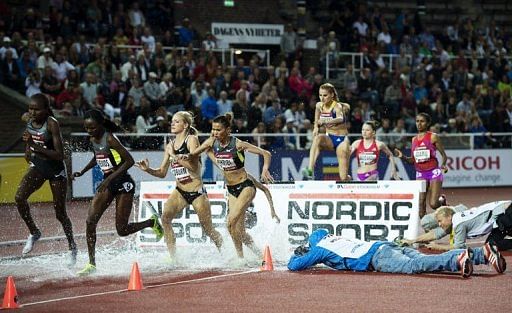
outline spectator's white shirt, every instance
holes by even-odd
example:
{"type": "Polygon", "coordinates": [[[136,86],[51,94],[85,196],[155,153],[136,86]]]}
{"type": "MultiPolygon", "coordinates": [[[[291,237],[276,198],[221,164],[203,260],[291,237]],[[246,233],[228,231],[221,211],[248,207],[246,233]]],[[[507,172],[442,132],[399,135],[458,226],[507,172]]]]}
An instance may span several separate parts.
{"type": "Polygon", "coordinates": [[[64,62],[58,63],[54,62],[52,66],[54,73],[56,77],[60,82],[64,81],[67,77],[67,72],[71,70],[74,70],[75,68],[72,64],[67,61],[62,61],[64,62]]]}
{"type": "Polygon", "coordinates": [[[170,80],[169,83],[164,82],[166,81],[161,81],[159,85],[160,90],[160,94],[164,96],[166,95],[168,91],[174,89],[175,86],[174,85],[170,80]]]}
{"type": "Polygon", "coordinates": [[[40,87],[41,81],[35,82],[37,81],[31,81],[29,77],[27,77],[25,81],[26,91],[26,96],[29,97],[30,97],[35,94],[41,93],[40,87]]]}
{"type": "Polygon", "coordinates": [[[5,47],[1,47],[0,50],[0,56],[2,60],[5,58],[5,54],[9,49],[12,53],[12,58],[14,59],[18,59],[18,55],[16,49],[15,49],[12,47],[7,48],[5,47]]]}
{"type": "Polygon", "coordinates": [[[95,99],[97,95],[98,85],[97,83],[93,84],[89,84],[86,82],[79,84],[83,91],[83,96],[84,98],[90,106],[93,106],[94,100],[95,99]]]}
{"type": "Polygon", "coordinates": [[[45,70],[43,69],[47,66],[49,66],[53,68],[54,61],[51,57],[47,58],[49,59],[45,58],[44,54],[40,56],[37,61],[37,68],[41,70],[45,70]]]}
{"type": "Polygon", "coordinates": [[[378,34],[377,41],[377,42],[381,42],[382,41],[386,44],[390,44],[392,39],[390,34],[388,33],[381,32],[378,34]]]}
{"type": "Polygon", "coordinates": [[[353,23],[353,28],[356,28],[361,36],[366,36],[367,34],[368,26],[364,21],[362,22],[357,21],[353,23]]]}
{"type": "Polygon", "coordinates": [[[155,40],[155,37],[151,35],[147,36],[142,35],[141,38],[142,43],[147,43],[149,48],[152,53],[153,51],[154,53],[156,44],[155,40]]]}
{"type": "Polygon", "coordinates": [[[137,132],[138,134],[142,134],[147,133],[147,131],[157,126],[157,124],[152,125],[148,122],[146,122],[146,121],[142,115],[138,115],[136,119],[136,126],[137,132]]]}
{"type": "Polygon", "coordinates": [[[216,48],[216,42],[213,40],[205,40],[201,42],[203,47],[206,51],[209,51],[216,48]]]}
{"type": "Polygon", "coordinates": [[[132,63],[128,61],[122,65],[120,70],[122,75],[122,81],[126,81],[129,77],[129,71],[131,70],[135,73],[137,73],[137,68],[132,63]]]}
{"type": "Polygon", "coordinates": [[[148,81],[144,83],[144,92],[145,94],[150,100],[155,101],[159,100],[159,99],[161,95],[160,91],[160,87],[158,83],[156,82],[152,82],[148,80],[148,81]]]}
{"type": "Polygon", "coordinates": [[[133,10],[132,10],[129,12],[130,24],[135,27],[142,26],[146,25],[145,24],[145,20],[144,16],[140,10],[135,11],[133,10]]]}

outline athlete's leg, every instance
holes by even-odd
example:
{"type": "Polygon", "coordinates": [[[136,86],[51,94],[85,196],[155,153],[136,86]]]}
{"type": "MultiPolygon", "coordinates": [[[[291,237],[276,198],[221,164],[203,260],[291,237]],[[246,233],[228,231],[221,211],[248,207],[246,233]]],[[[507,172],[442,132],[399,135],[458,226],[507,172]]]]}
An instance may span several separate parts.
{"type": "Polygon", "coordinates": [[[86,238],[88,250],[89,258],[89,263],[95,266],[95,255],[96,233],[96,228],[99,221],[101,217],[110,204],[114,198],[112,194],[108,190],[103,192],[98,192],[93,199],[91,208],[89,208],[88,215],[86,222],[86,238]]]}
{"type": "Polygon", "coordinates": [[[214,242],[217,248],[219,248],[219,250],[222,245],[223,241],[221,234],[213,227],[211,213],[211,209],[209,200],[206,195],[201,195],[193,201],[192,205],[196,212],[200,223],[207,236],[209,236],[214,242]]]}
{"type": "Polygon", "coordinates": [[[164,205],[164,209],[162,213],[162,224],[164,231],[164,236],[167,247],[171,258],[174,258],[176,251],[176,239],[174,231],[172,225],[172,221],[178,213],[182,211],[186,207],[188,203],[186,201],[178,191],[175,188],[164,205]]]}
{"type": "Polygon", "coordinates": [[[332,142],[328,136],[324,134],[320,134],[315,137],[314,137],[310,150],[309,161],[308,170],[312,171],[313,174],[316,162],[321,150],[332,150],[333,148],[332,142]]]}
{"type": "Polygon", "coordinates": [[[340,180],[343,181],[349,180],[348,176],[348,172],[350,144],[349,140],[347,135],[344,140],[336,149],[336,153],[338,161],[339,171],[340,180]]]}
{"type": "Polygon", "coordinates": [[[237,254],[241,258],[243,258],[243,249],[242,244],[245,243],[250,248],[254,247],[251,237],[245,233],[245,225],[243,224],[245,221],[245,211],[250,204],[255,195],[255,187],[245,187],[237,198],[233,197],[230,193],[228,201],[229,211],[227,219],[227,228],[233,240],[237,254]],[[238,224],[242,222],[242,225],[238,224]]]}
{"type": "Polygon", "coordinates": [[[28,203],[28,199],[32,193],[33,193],[41,187],[45,181],[44,177],[34,167],[30,167],[22,179],[19,185],[15,196],[15,200],[19,214],[26,224],[29,230],[31,235],[40,236],[40,232],[35,223],[32,217],[28,203]]]}
{"type": "Polygon", "coordinates": [[[434,181],[430,181],[429,194],[429,206],[434,210],[436,210],[441,204],[439,200],[440,195],[442,187],[442,181],[438,180],[432,180],[434,181]]]}
{"type": "Polygon", "coordinates": [[[72,224],[70,219],[67,214],[65,200],[66,200],[67,186],[67,178],[58,178],[50,180],[50,185],[52,192],[54,203],[54,207],[57,219],[61,224],[63,228],[66,237],[68,241],[69,250],[76,250],[76,244],[73,237],[73,233],[72,224]]]}
{"type": "Polygon", "coordinates": [[[117,233],[121,236],[127,236],[134,233],[139,231],[145,228],[152,227],[154,222],[151,218],[141,222],[129,223],[129,218],[132,210],[133,204],[133,193],[121,193],[116,196],[116,227],[117,233]]]}
{"type": "Polygon", "coordinates": [[[420,219],[424,216],[426,215],[426,203],[427,195],[429,191],[429,183],[430,182],[426,181],[426,192],[420,192],[419,197],[419,215],[420,219]]]}

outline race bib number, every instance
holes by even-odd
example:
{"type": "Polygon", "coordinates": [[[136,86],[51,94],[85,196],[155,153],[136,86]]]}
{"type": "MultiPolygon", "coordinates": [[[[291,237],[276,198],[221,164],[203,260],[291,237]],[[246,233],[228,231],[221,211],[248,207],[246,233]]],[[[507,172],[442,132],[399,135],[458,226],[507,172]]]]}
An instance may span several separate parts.
{"type": "Polygon", "coordinates": [[[430,150],[426,148],[416,148],[413,153],[414,158],[417,164],[418,163],[426,162],[429,160],[430,160],[431,155],[430,154],[430,150]]]}
{"type": "Polygon", "coordinates": [[[96,161],[98,165],[103,172],[107,172],[111,171],[114,167],[112,163],[106,154],[97,154],[96,157],[96,161]]]}
{"type": "Polygon", "coordinates": [[[219,167],[226,171],[232,170],[236,169],[236,165],[234,160],[232,159],[234,158],[217,158],[217,163],[219,167]]]}
{"type": "Polygon", "coordinates": [[[187,183],[191,181],[192,180],[189,172],[188,169],[182,166],[177,163],[172,163],[172,166],[171,171],[175,177],[177,181],[181,182],[182,183],[187,183]]]}
{"type": "Polygon", "coordinates": [[[45,148],[47,148],[44,143],[45,138],[44,138],[43,134],[32,134],[31,136],[34,143],[45,148]]]}
{"type": "Polygon", "coordinates": [[[372,164],[374,163],[376,159],[376,155],[374,153],[368,152],[364,152],[360,154],[359,153],[359,157],[360,165],[365,165],[372,164]]]}

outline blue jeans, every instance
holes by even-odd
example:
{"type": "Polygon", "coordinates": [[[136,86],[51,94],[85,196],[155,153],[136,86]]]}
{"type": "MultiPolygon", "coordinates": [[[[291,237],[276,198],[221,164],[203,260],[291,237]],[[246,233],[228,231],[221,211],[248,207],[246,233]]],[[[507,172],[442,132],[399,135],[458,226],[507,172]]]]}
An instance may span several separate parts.
{"type": "MultiPolygon", "coordinates": [[[[456,272],[460,270],[457,262],[457,258],[465,249],[459,249],[453,250],[440,254],[429,255],[423,254],[414,249],[406,247],[400,247],[395,244],[383,244],[373,256],[371,262],[374,269],[380,272],[413,274],[418,273],[444,271],[456,272]]],[[[474,265],[486,264],[482,248],[474,248],[472,260],[474,265]]]]}

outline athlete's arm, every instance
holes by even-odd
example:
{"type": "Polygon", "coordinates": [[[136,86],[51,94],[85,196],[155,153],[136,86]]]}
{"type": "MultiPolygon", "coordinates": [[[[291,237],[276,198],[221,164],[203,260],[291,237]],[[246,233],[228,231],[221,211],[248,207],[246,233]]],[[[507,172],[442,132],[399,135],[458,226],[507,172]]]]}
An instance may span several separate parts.
{"type": "Polygon", "coordinates": [[[261,174],[261,180],[265,181],[266,182],[273,182],[274,180],[270,173],[269,172],[269,168],[271,161],[271,153],[268,151],[259,147],[253,145],[247,142],[237,139],[236,142],[236,148],[239,150],[245,150],[252,153],[260,155],[263,157],[264,161],[261,174]]]}
{"type": "Polygon", "coordinates": [[[88,163],[82,170],[78,172],[74,172],[73,175],[73,180],[75,177],[79,177],[81,176],[85,173],[91,169],[95,166],[96,166],[96,161],[95,156],[94,154],[92,158],[88,163]]]}
{"type": "MultiPolygon", "coordinates": [[[[128,169],[134,165],[134,161],[132,156],[113,134],[109,134],[107,138],[107,142],[110,147],[118,152],[122,160],[124,160],[123,164],[119,167],[111,174],[104,180],[112,180],[121,175],[127,172],[128,169]]],[[[100,191],[98,187],[99,192],[100,191]]]]}
{"type": "Polygon", "coordinates": [[[441,156],[442,160],[441,163],[441,167],[445,173],[449,170],[448,169],[446,165],[447,160],[447,156],[445,151],[444,146],[441,141],[438,135],[433,133],[431,138],[432,140],[433,145],[434,143],[441,156]]]}
{"type": "Polygon", "coordinates": [[[394,179],[398,180],[402,179],[398,176],[396,169],[396,165],[394,159],[394,157],[392,153],[388,147],[384,142],[377,140],[376,140],[379,150],[384,152],[388,157],[390,162],[391,170],[391,175],[394,179]]]}
{"type": "Polygon", "coordinates": [[[64,160],[63,142],[58,121],[52,117],[48,117],[48,130],[51,134],[54,148],[54,150],[45,148],[42,146],[35,143],[30,136],[27,141],[27,144],[30,148],[34,152],[42,155],[49,159],[53,160],[60,161],[64,160]]]}
{"type": "Polygon", "coordinates": [[[322,124],[320,118],[320,107],[321,103],[319,102],[318,102],[315,107],[315,116],[313,126],[313,137],[317,135],[318,133],[318,129],[322,124]]]}
{"type": "Polygon", "coordinates": [[[188,154],[188,157],[198,156],[202,153],[206,151],[211,149],[213,145],[215,138],[212,136],[211,136],[206,140],[198,147],[192,151],[188,154]]]}
{"type": "Polygon", "coordinates": [[[172,146],[173,142],[172,141],[167,144],[167,145],[164,151],[164,155],[163,159],[159,168],[151,168],[149,165],[149,161],[147,158],[143,160],[137,161],[134,165],[139,168],[143,171],[153,176],[161,178],[165,178],[167,174],[171,161],[170,160],[171,156],[169,150],[170,148],[172,151],[172,146]]]}
{"type": "Polygon", "coordinates": [[[277,223],[280,223],[280,219],[276,213],[275,210],[272,196],[268,188],[260,182],[254,178],[251,174],[247,173],[248,178],[252,180],[256,188],[260,189],[265,195],[269,204],[270,208],[271,218],[276,219],[277,223]]]}

